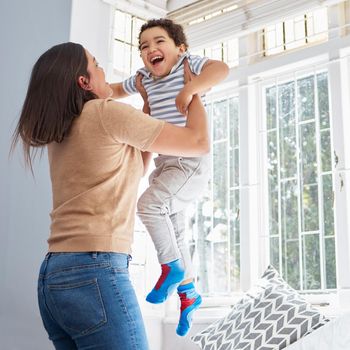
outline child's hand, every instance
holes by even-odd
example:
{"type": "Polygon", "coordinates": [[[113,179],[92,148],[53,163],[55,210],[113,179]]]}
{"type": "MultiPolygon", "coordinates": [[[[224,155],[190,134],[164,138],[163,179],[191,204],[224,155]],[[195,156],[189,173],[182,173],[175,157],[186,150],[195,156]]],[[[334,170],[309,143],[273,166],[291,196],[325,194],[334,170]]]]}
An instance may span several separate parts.
{"type": "Polygon", "coordinates": [[[146,91],[142,83],[143,76],[141,75],[143,74],[138,73],[136,77],[136,88],[140,94],[143,99],[144,103],[143,110],[144,113],[150,114],[150,109],[148,101],[148,96],[146,91]]]}
{"type": "Polygon", "coordinates": [[[188,89],[188,85],[187,84],[193,79],[194,75],[191,71],[189,65],[187,58],[185,58],[184,61],[184,81],[185,85],[179,93],[176,98],[175,103],[177,108],[179,112],[185,115],[187,114],[187,110],[189,105],[192,101],[193,95],[188,89]]]}

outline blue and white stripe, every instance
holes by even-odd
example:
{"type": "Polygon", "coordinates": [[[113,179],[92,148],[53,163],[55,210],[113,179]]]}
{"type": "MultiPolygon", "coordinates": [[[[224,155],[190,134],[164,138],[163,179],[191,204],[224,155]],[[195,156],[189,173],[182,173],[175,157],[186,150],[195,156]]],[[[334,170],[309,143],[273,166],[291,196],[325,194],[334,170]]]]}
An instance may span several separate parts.
{"type": "MultiPolygon", "coordinates": [[[[167,76],[159,79],[154,79],[149,71],[145,67],[138,70],[138,72],[144,76],[142,82],[147,92],[152,116],[158,119],[167,121],[167,122],[181,126],[184,126],[186,122],[186,118],[180,113],[178,111],[175,104],[176,97],[184,85],[184,68],[183,61],[186,56],[191,70],[194,74],[199,75],[204,65],[208,60],[209,58],[191,55],[187,52],[183,54],[167,76]]],[[[123,88],[126,93],[131,94],[137,93],[136,84],[136,74],[123,82],[123,88]]]]}

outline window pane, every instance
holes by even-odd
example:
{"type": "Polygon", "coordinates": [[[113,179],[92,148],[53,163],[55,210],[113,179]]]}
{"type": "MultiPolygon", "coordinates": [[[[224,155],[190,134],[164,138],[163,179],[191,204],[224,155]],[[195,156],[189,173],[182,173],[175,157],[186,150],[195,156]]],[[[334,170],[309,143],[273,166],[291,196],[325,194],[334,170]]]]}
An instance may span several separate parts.
{"type": "Polygon", "coordinates": [[[335,250],[335,239],[333,238],[326,238],[325,241],[326,266],[326,288],[332,289],[337,287],[336,278],[336,271],[335,250]]]}
{"type": "Polygon", "coordinates": [[[277,269],[279,269],[280,258],[279,257],[280,248],[279,243],[279,238],[277,237],[271,237],[270,240],[270,264],[276,268],[277,269]]]}
{"type": "Polygon", "coordinates": [[[214,243],[214,250],[213,254],[214,258],[213,264],[214,262],[213,280],[212,291],[218,293],[228,293],[228,283],[227,285],[228,280],[227,276],[228,276],[227,264],[228,260],[228,246],[227,242],[222,242],[218,243],[214,243]]]}
{"type": "Polygon", "coordinates": [[[231,98],[229,101],[229,121],[230,127],[229,131],[230,135],[230,187],[234,187],[239,185],[239,141],[238,134],[239,130],[238,109],[238,98],[231,98]]]}
{"type": "Polygon", "coordinates": [[[334,222],[333,199],[332,178],[332,174],[322,175],[323,191],[323,202],[324,230],[324,234],[326,237],[329,236],[334,236],[334,222]]]}
{"type": "Polygon", "coordinates": [[[297,239],[299,230],[298,227],[298,192],[297,181],[293,180],[291,181],[287,181],[282,184],[281,195],[281,211],[282,229],[282,236],[286,239],[297,239]]]}
{"type": "Polygon", "coordinates": [[[145,66],[140,56],[140,52],[139,51],[136,47],[132,47],[132,61],[131,70],[131,74],[135,74],[137,70],[145,66]]]}
{"type": "Polygon", "coordinates": [[[286,253],[284,257],[284,266],[286,266],[284,275],[286,280],[292,287],[296,289],[300,289],[300,280],[299,245],[299,240],[294,240],[290,241],[286,240],[285,245],[286,253]]]}
{"type": "Polygon", "coordinates": [[[319,231],[318,203],[318,184],[312,185],[303,185],[302,202],[303,215],[302,218],[302,229],[304,232],[313,231],[319,231]]]}
{"type": "Polygon", "coordinates": [[[327,130],[322,130],[320,134],[321,147],[320,148],[321,154],[321,158],[322,162],[321,163],[323,172],[330,171],[332,170],[331,148],[331,140],[330,131],[329,129],[327,130]]]}
{"type": "Polygon", "coordinates": [[[327,72],[316,75],[318,76],[317,77],[317,82],[318,102],[319,116],[320,124],[320,129],[328,128],[330,127],[329,108],[328,84],[328,78],[327,72]]]}
{"type": "Polygon", "coordinates": [[[227,142],[222,142],[214,144],[213,149],[213,221],[213,234],[217,235],[225,233],[227,238],[227,220],[228,188],[227,165],[227,142]],[[226,230],[222,230],[221,227],[222,225],[226,226],[226,230]],[[216,228],[219,224],[221,226],[216,228]],[[218,232],[214,231],[217,229],[218,232]]]}
{"type": "Polygon", "coordinates": [[[301,156],[302,174],[304,184],[312,184],[317,182],[317,156],[316,149],[315,128],[315,124],[313,121],[312,123],[302,124],[300,127],[301,156]]]}
{"type": "Polygon", "coordinates": [[[130,62],[131,54],[130,49],[131,51],[131,46],[124,43],[118,42],[120,41],[115,41],[114,46],[114,68],[118,70],[127,74],[130,74],[130,62]]]}
{"type": "Polygon", "coordinates": [[[295,104],[294,100],[295,94],[294,87],[294,83],[288,83],[279,86],[278,94],[279,106],[279,114],[280,112],[279,121],[280,125],[279,129],[281,167],[280,171],[281,175],[281,178],[285,178],[294,177],[297,172],[297,162],[296,157],[297,153],[296,142],[295,119],[295,104]]]}
{"type": "Polygon", "coordinates": [[[333,288],[336,283],[335,276],[336,263],[333,238],[335,234],[333,204],[333,188],[332,163],[331,133],[328,98],[327,72],[265,88],[266,109],[267,175],[268,181],[269,228],[270,242],[270,261],[277,267],[282,268],[282,274],[293,287],[305,289],[333,288]],[[273,110],[274,102],[273,87],[277,90],[278,104],[277,109],[273,110]],[[317,103],[315,99],[315,80],[317,84],[317,103]],[[276,129],[274,123],[274,113],[276,117],[276,129]],[[297,103],[298,113],[294,112],[297,103]],[[320,262],[321,256],[324,260],[320,262]],[[327,277],[327,268],[329,272],[327,277]]]}
{"type": "Polygon", "coordinates": [[[231,291],[236,291],[240,289],[240,232],[239,209],[239,190],[230,191],[230,257],[229,255],[230,263],[230,283],[231,291]]]}
{"type": "Polygon", "coordinates": [[[266,107],[267,125],[267,129],[269,130],[273,128],[276,128],[276,94],[277,90],[275,86],[270,88],[266,89],[266,107]]]}
{"type": "Polygon", "coordinates": [[[304,280],[303,278],[304,285],[304,289],[310,290],[315,289],[321,289],[320,276],[320,257],[319,234],[309,234],[303,236],[303,259],[304,263],[303,266],[304,280]]]}
{"type": "Polygon", "coordinates": [[[195,256],[199,260],[197,265],[199,288],[203,294],[212,293],[228,293],[232,291],[238,291],[240,287],[240,235],[239,212],[240,191],[239,186],[239,142],[238,138],[239,132],[238,97],[207,103],[206,109],[213,129],[214,139],[212,147],[213,151],[213,157],[212,178],[208,186],[208,190],[202,199],[195,205],[193,210],[188,211],[188,220],[192,221],[194,244],[197,248],[195,256]]]}
{"type": "Polygon", "coordinates": [[[298,106],[299,120],[307,120],[315,118],[315,114],[314,87],[314,76],[305,78],[297,80],[298,90],[298,106]]]}
{"type": "Polygon", "coordinates": [[[213,129],[214,137],[213,141],[219,140],[227,138],[227,119],[228,113],[227,102],[226,100],[214,103],[213,108],[213,129]]]}

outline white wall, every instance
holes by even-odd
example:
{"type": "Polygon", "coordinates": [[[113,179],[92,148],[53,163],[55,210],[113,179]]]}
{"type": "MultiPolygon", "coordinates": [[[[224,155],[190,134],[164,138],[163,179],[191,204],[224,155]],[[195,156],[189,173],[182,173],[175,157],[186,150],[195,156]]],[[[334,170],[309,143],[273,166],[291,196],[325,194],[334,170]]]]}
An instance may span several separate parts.
{"type": "Polygon", "coordinates": [[[1,112],[0,145],[0,250],[1,257],[0,272],[0,348],[8,350],[34,350],[49,349],[50,345],[39,316],[36,297],[36,283],[38,270],[47,248],[46,240],[49,228],[49,212],[51,207],[50,186],[46,157],[35,164],[35,180],[23,167],[19,148],[11,159],[7,159],[11,138],[25,95],[32,66],[41,53],[53,45],[69,40],[71,0],[33,0],[29,1],[13,0],[0,0],[0,27],[1,39],[0,74],[2,82],[0,86],[1,112]]]}

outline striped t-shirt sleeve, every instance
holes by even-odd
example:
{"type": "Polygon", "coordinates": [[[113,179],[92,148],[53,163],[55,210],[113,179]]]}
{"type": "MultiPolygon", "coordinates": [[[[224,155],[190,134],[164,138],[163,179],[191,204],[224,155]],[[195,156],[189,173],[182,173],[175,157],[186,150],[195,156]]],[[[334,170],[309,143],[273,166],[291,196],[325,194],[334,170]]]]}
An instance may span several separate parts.
{"type": "Polygon", "coordinates": [[[123,81],[122,86],[125,92],[131,95],[132,94],[134,94],[138,92],[136,88],[136,75],[134,75],[123,81]]]}
{"type": "Polygon", "coordinates": [[[189,55],[188,60],[189,58],[189,65],[191,70],[194,74],[199,75],[201,72],[204,65],[209,59],[208,57],[204,57],[195,55],[189,55]]]}

